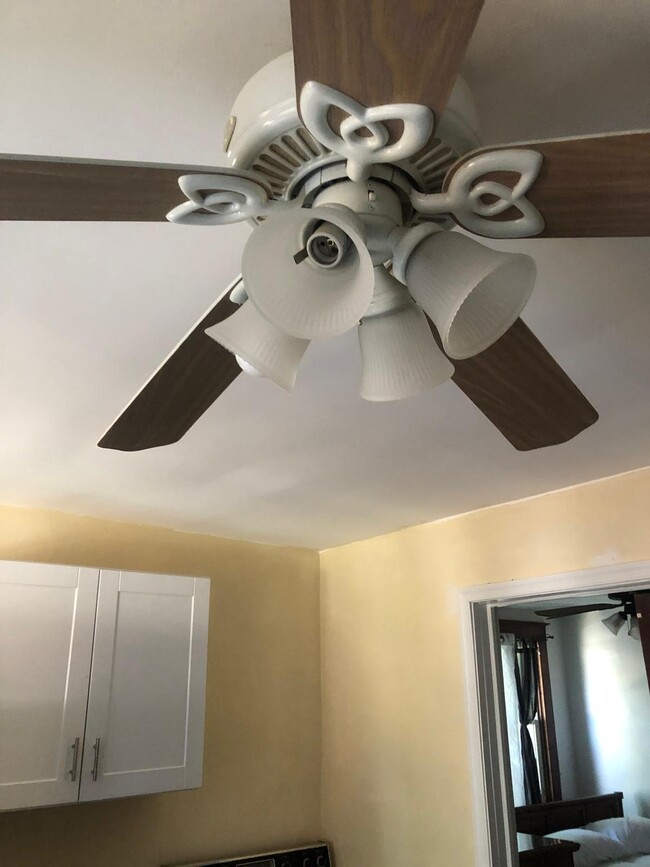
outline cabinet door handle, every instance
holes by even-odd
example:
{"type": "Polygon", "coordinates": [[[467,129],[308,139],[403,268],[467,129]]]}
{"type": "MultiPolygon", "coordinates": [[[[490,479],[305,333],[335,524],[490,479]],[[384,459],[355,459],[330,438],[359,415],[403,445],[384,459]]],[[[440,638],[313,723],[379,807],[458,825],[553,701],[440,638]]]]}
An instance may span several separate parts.
{"type": "Polygon", "coordinates": [[[78,761],[80,742],[80,738],[76,737],[71,747],[72,751],[73,751],[72,766],[68,773],[70,776],[72,782],[76,782],[77,778],[78,761]]]}
{"type": "Polygon", "coordinates": [[[92,780],[96,782],[98,778],[99,766],[100,743],[101,739],[96,737],[93,747],[94,753],[94,758],[92,770],[91,775],[92,780]]]}

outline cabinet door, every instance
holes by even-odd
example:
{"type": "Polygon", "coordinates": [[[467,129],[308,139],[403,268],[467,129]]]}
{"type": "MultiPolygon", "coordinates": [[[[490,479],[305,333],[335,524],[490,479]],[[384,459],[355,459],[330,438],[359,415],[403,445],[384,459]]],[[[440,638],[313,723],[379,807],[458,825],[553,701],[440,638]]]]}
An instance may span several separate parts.
{"type": "Polygon", "coordinates": [[[0,562],[0,810],[77,801],[78,796],[98,581],[98,570],[40,564],[0,562]]]}
{"type": "Polygon", "coordinates": [[[101,571],[80,799],[89,800],[197,787],[201,785],[209,588],[209,579],[139,573],[101,571]]]}

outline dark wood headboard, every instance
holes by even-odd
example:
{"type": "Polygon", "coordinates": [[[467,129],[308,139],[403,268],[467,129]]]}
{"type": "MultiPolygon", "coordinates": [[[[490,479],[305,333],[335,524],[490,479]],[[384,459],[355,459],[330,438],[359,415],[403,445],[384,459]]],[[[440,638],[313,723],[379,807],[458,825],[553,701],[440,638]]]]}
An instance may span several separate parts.
{"type": "Polygon", "coordinates": [[[574,800],[555,801],[536,805],[515,807],[516,832],[541,836],[561,830],[580,827],[602,819],[623,816],[623,793],[615,792],[610,794],[574,800]]]}

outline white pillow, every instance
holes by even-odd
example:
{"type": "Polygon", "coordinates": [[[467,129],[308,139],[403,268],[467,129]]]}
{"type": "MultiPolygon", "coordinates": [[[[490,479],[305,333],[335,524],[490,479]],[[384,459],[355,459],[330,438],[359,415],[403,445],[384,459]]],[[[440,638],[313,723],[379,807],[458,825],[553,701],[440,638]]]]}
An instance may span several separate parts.
{"type": "Polygon", "coordinates": [[[587,828],[619,841],[625,848],[629,856],[633,856],[645,854],[650,854],[650,819],[638,816],[630,817],[611,818],[588,824],[587,828]]]}
{"type": "Polygon", "coordinates": [[[597,867],[608,862],[628,858],[628,852],[621,842],[606,835],[582,828],[577,828],[555,832],[547,835],[548,837],[572,841],[580,844],[580,849],[574,853],[574,861],[575,867],[597,867]]]}

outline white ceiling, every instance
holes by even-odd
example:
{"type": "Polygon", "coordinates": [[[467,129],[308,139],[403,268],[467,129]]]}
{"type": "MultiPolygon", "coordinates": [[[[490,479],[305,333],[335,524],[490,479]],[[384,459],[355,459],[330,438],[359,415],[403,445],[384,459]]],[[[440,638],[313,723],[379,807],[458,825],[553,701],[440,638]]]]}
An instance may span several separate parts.
{"type": "MultiPolygon", "coordinates": [[[[394,404],[370,404],[358,399],[359,361],[354,332],[309,350],[292,397],[266,382],[241,376],[179,445],[147,453],[121,454],[96,449],[95,440],[236,272],[248,229],[238,226],[208,230],[159,224],[13,224],[0,227],[0,502],[44,507],[257,540],[321,548],[650,464],[650,340],[649,241],[642,239],[531,241],[498,245],[531,253],[538,263],[538,284],[525,318],[602,414],[599,423],[569,444],[536,453],[516,453],[451,383],[426,396],[394,404]]],[[[0,151],[207,164],[218,162],[222,126],[237,90],[256,69],[291,46],[287,0],[29,0],[0,0],[0,151]]],[[[589,1],[487,0],[463,70],[477,96],[487,142],[649,127],[650,5],[646,0],[589,1]]]]}

